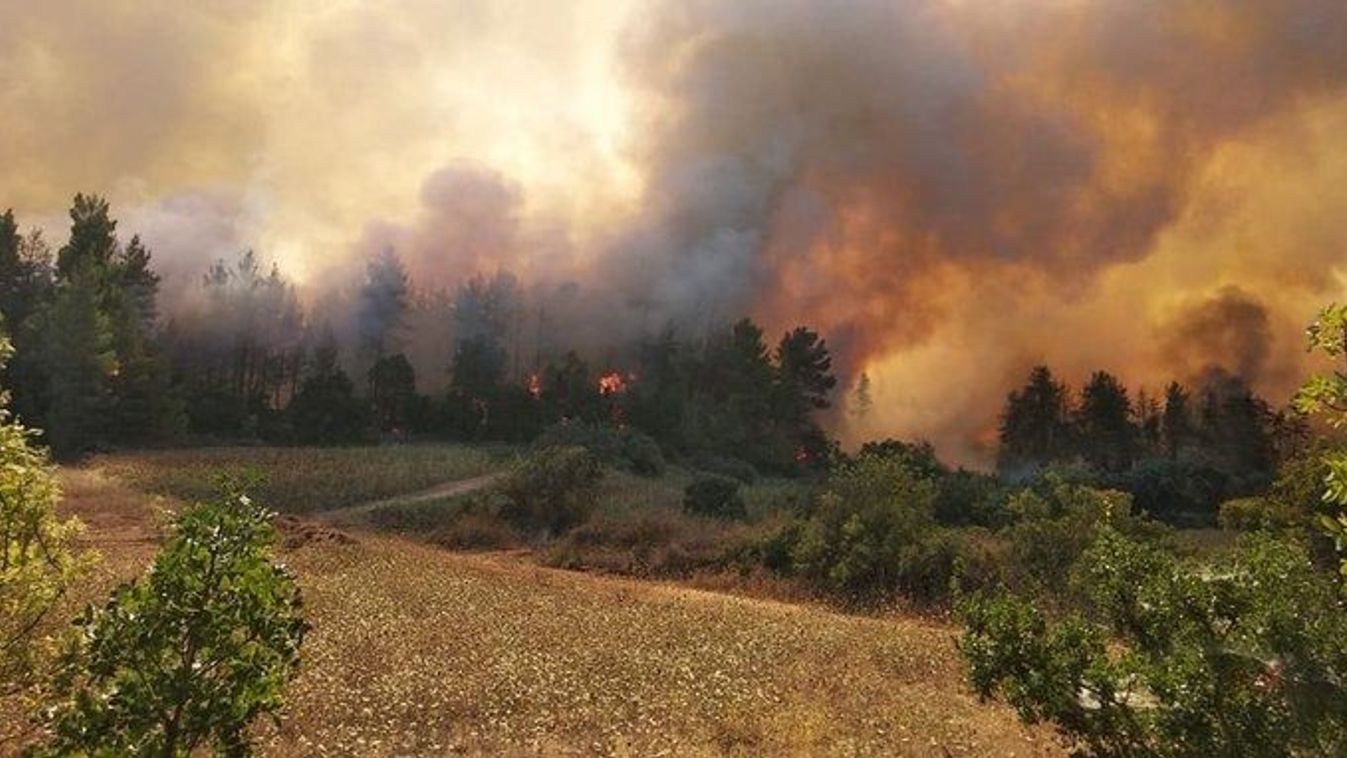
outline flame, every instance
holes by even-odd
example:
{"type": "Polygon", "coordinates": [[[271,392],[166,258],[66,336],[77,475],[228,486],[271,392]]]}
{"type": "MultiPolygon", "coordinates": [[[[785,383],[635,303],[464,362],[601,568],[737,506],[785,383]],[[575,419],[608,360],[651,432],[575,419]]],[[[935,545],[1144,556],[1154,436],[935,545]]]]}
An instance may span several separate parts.
{"type": "Polygon", "coordinates": [[[541,398],[542,386],[540,377],[536,372],[528,376],[526,384],[526,388],[529,394],[536,399],[541,398]]]}
{"type": "Polygon", "coordinates": [[[610,371],[599,377],[598,383],[598,387],[600,394],[605,396],[619,393],[625,391],[627,381],[620,372],[614,371],[610,371]]]}

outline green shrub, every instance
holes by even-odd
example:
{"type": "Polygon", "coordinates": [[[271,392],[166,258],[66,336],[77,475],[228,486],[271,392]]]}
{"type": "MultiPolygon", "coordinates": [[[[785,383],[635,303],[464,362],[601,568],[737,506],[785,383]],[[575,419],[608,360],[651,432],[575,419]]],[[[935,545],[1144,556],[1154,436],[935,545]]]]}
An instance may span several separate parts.
{"type": "Polygon", "coordinates": [[[1002,507],[1004,499],[1004,487],[997,478],[990,475],[960,469],[952,472],[940,474],[936,479],[937,492],[934,504],[934,515],[940,523],[950,526],[976,525],[989,527],[1000,526],[1006,522],[1010,515],[1002,507]]]}
{"type": "Polygon", "coordinates": [[[1233,499],[1222,504],[1219,511],[1218,523],[1222,528],[1241,531],[1276,530],[1289,528],[1306,523],[1305,514],[1296,512],[1292,507],[1270,496],[1233,499]]]}
{"type": "Polygon", "coordinates": [[[730,478],[711,474],[699,476],[684,489],[683,510],[689,514],[726,519],[743,519],[746,515],[746,507],[740,492],[739,482],[730,478]]]}
{"type": "Polygon", "coordinates": [[[542,530],[554,535],[586,521],[593,510],[599,483],[603,475],[602,463],[597,455],[582,447],[555,447],[538,450],[526,457],[509,472],[497,487],[505,499],[500,515],[522,530],[542,530]]]}
{"type": "Polygon", "coordinates": [[[1233,488],[1230,477],[1216,466],[1198,456],[1184,454],[1176,459],[1164,458],[1151,458],[1138,462],[1130,471],[1118,478],[1113,484],[1131,493],[1136,509],[1158,519],[1180,526],[1209,526],[1213,521],[1217,507],[1233,488]]]}
{"type": "Polygon", "coordinates": [[[1167,532],[1160,525],[1133,514],[1130,496],[1120,492],[1100,490],[1050,477],[1037,490],[1027,489],[1012,496],[1005,507],[1014,522],[999,533],[1004,542],[1003,569],[1006,578],[1015,589],[1051,599],[1068,600],[1071,569],[1102,527],[1112,526],[1129,534],[1157,540],[1167,532]]]}
{"type": "Polygon", "coordinates": [[[855,596],[882,596],[901,590],[905,568],[917,557],[924,539],[933,531],[935,524],[933,516],[934,484],[910,471],[900,459],[864,455],[857,460],[842,464],[832,475],[809,516],[804,521],[791,552],[795,570],[821,587],[855,596]]]}
{"type": "Polygon", "coordinates": [[[552,447],[581,447],[586,448],[610,466],[643,476],[658,476],[664,472],[665,461],[659,445],[650,437],[630,427],[615,427],[607,425],[572,422],[562,422],[548,427],[534,440],[533,449],[544,449],[552,447]]]}
{"type": "MultiPolygon", "coordinates": [[[[49,629],[42,622],[89,560],[77,552],[75,545],[82,526],[75,519],[63,520],[56,515],[59,487],[45,452],[30,443],[32,433],[10,418],[6,393],[0,389],[0,694],[23,689],[31,680],[49,629]]],[[[0,370],[10,353],[8,341],[0,336],[0,370]]]]}
{"type": "Polygon", "coordinates": [[[1245,542],[1236,554],[1213,566],[1186,567],[1162,550],[1132,540],[1105,526],[1080,561],[1077,574],[1089,598],[1088,615],[1074,614],[1054,623],[1028,600],[1001,593],[973,595],[960,609],[967,628],[959,643],[973,687],[983,697],[1002,696],[1026,722],[1051,722],[1082,755],[1251,756],[1340,755],[1347,749],[1347,617],[1338,591],[1328,574],[1317,570],[1303,547],[1262,535],[1245,542]]]}
{"type": "Polygon", "coordinates": [[[257,716],[279,710],[285,683],[297,672],[300,646],[307,626],[300,616],[300,593],[288,570],[272,561],[271,550],[277,536],[270,513],[237,493],[216,502],[191,507],[175,517],[171,531],[145,578],[119,586],[102,608],[89,607],[77,621],[80,637],[55,688],[64,700],[51,712],[51,740],[45,749],[52,754],[139,755],[185,756],[208,745],[216,752],[237,756],[248,751],[248,728],[257,716]]]}

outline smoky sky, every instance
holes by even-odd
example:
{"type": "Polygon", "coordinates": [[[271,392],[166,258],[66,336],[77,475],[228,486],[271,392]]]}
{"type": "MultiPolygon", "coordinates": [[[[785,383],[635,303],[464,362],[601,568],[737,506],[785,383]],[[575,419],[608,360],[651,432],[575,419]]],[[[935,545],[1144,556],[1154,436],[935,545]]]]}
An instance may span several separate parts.
{"type": "Polygon", "coordinates": [[[0,1],[0,138],[0,201],[59,239],[62,207],[77,190],[108,193],[127,233],[142,232],[173,282],[186,283],[229,248],[255,247],[294,278],[308,302],[349,303],[369,257],[396,249],[422,297],[477,275],[514,274],[526,293],[570,293],[552,312],[552,330],[594,348],[673,322],[692,335],[722,320],[752,314],[775,336],[800,322],[820,328],[833,344],[846,385],[866,371],[874,400],[864,417],[838,413],[835,430],[850,440],[884,434],[930,437],[958,461],[986,460],[988,426],[1004,393],[1033,363],[1050,362],[1071,380],[1102,367],[1149,387],[1215,367],[1251,375],[1269,394],[1285,393],[1302,367],[1301,328],[1317,304],[1344,296],[1347,207],[1347,5],[1335,0],[1140,3],[1129,0],[856,0],[844,4],[801,0],[586,0],[562,4],[395,0],[380,4],[22,2],[0,1]]]}

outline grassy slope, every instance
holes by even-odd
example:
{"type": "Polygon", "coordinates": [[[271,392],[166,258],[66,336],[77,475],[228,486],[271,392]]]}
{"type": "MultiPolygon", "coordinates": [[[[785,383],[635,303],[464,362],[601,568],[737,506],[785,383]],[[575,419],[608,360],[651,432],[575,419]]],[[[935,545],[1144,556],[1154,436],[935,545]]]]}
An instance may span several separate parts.
{"type": "Polygon", "coordinates": [[[425,489],[449,481],[481,475],[504,467],[509,456],[458,445],[443,444],[370,447],[330,448],[239,447],[196,450],[170,450],[108,455],[98,458],[91,464],[145,491],[186,500],[200,500],[213,496],[217,474],[254,472],[265,477],[257,494],[276,510],[289,513],[302,513],[340,508],[425,489]]]}
{"type": "MultiPolygon", "coordinates": [[[[299,573],[314,630],[306,644],[304,671],[290,689],[290,706],[281,728],[263,727],[262,748],[272,754],[544,753],[677,754],[803,754],[1034,755],[1060,752],[1040,733],[1027,732],[1002,708],[978,705],[962,688],[951,628],[922,621],[863,619],[807,607],[737,598],[674,586],[605,578],[539,568],[504,555],[461,555],[395,537],[360,534],[354,543],[315,542],[287,551],[284,557],[299,573]]],[[[107,555],[96,589],[144,564],[154,549],[147,499],[96,471],[67,471],[68,509],[90,522],[89,539],[107,555]]]]}

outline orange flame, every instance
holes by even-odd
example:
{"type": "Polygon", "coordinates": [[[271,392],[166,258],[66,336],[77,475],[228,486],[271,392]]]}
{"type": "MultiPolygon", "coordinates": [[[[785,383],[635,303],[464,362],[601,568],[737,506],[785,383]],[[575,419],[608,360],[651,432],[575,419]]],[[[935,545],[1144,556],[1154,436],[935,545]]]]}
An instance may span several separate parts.
{"type": "Polygon", "coordinates": [[[598,384],[598,388],[601,395],[611,395],[619,393],[625,390],[626,382],[622,374],[616,371],[610,371],[599,377],[598,384]]]}
{"type": "Polygon", "coordinates": [[[542,388],[540,376],[536,373],[529,375],[527,379],[526,388],[529,394],[536,399],[541,397],[542,388]]]}

